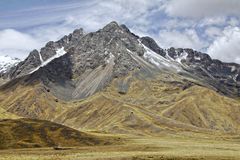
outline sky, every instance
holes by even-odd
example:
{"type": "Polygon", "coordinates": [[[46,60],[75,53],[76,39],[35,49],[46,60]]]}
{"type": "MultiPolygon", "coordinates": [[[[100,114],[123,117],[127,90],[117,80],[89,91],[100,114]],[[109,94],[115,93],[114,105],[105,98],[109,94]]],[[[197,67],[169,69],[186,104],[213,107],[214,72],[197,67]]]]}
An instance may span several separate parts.
{"type": "Polygon", "coordinates": [[[22,59],[26,58],[30,51],[34,49],[39,49],[45,45],[50,40],[55,41],[65,35],[70,33],[75,29],[82,28],[87,32],[96,31],[112,21],[116,21],[120,24],[124,24],[128,26],[132,32],[140,36],[149,36],[155,39],[161,48],[167,48],[171,47],[182,48],[191,48],[209,54],[212,58],[219,59],[226,62],[233,62],[240,63],[240,0],[0,0],[0,55],[8,55],[12,57],[16,57],[22,59]]]}

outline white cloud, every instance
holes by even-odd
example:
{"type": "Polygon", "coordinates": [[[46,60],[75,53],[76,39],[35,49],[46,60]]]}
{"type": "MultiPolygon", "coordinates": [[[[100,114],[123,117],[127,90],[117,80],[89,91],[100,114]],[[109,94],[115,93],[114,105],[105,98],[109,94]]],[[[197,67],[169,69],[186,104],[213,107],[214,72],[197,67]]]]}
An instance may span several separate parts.
{"type": "Polygon", "coordinates": [[[13,57],[23,58],[25,55],[29,53],[29,51],[35,48],[39,48],[40,46],[40,42],[30,35],[22,33],[12,29],[8,29],[0,31],[0,55],[10,55],[13,57]]]}
{"type": "Polygon", "coordinates": [[[181,17],[200,18],[208,17],[223,16],[234,15],[239,16],[240,14],[240,1],[238,0],[170,0],[166,3],[165,8],[165,10],[168,15],[176,17],[181,17]]]}
{"type": "Polygon", "coordinates": [[[38,27],[36,27],[32,29],[27,33],[31,35],[36,39],[38,39],[38,41],[46,43],[49,41],[54,41],[58,40],[64,36],[64,35],[68,35],[68,34],[73,32],[76,29],[81,27],[79,26],[72,21],[66,20],[65,21],[65,22],[61,24],[57,25],[50,25],[38,27]]]}
{"type": "Polygon", "coordinates": [[[195,30],[191,29],[187,29],[187,30],[181,32],[176,30],[169,31],[167,30],[161,30],[159,33],[159,37],[157,38],[160,46],[164,48],[172,47],[179,48],[192,48],[197,50],[201,50],[207,46],[207,43],[201,40],[198,36],[195,30]]]}
{"type": "Polygon", "coordinates": [[[146,30],[150,25],[152,21],[148,17],[153,13],[160,9],[161,3],[162,0],[130,0],[132,1],[124,0],[104,0],[97,3],[96,3],[90,7],[82,10],[78,10],[73,13],[70,14],[71,20],[75,23],[80,25],[84,28],[89,29],[87,30],[92,31],[98,29],[102,27],[111,21],[117,21],[120,23],[127,24],[131,24],[133,28],[134,26],[138,26],[138,28],[143,28],[146,30]]]}
{"type": "Polygon", "coordinates": [[[222,30],[220,28],[216,27],[209,27],[207,28],[206,28],[205,32],[206,36],[212,39],[216,39],[215,38],[222,35],[222,30]]]}
{"type": "Polygon", "coordinates": [[[38,49],[50,40],[54,41],[57,40],[63,36],[72,32],[73,30],[81,27],[88,32],[91,31],[95,31],[101,28],[109,22],[114,20],[120,22],[118,23],[130,24],[132,28],[139,32],[146,33],[147,29],[151,26],[151,22],[147,17],[160,8],[162,0],[134,0],[130,1],[124,0],[105,0],[101,1],[95,0],[90,2],[84,1],[84,3],[74,2],[70,2],[67,4],[62,5],[44,6],[17,11],[14,11],[8,14],[0,16],[0,27],[7,26],[23,28],[28,28],[23,34],[18,31],[5,29],[0,31],[1,32],[0,39],[5,42],[5,45],[1,45],[0,50],[0,55],[6,54],[11,56],[23,58],[27,56],[32,49],[38,49]],[[24,39],[17,44],[11,42],[17,42],[21,39],[24,39]],[[14,39],[15,40],[6,39],[6,37],[14,39]]]}
{"type": "Polygon", "coordinates": [[[227,23],[231,26],[238,26],[239,24],[239,19],[238,19],[235,17],[231,17],[228,21],[227,23]]]}
{"type": "Polygon", "coordinates": [[[214,58],[219,59],[226,62],[233,62],[240,63],[240,28],[238,27],[228,27],[224,29],[223,34],[222,36],[218,37],[208,49],[208,53],[214,58]]]}
{"type": "Polygon", "coordinates": [[[227,20],[228,19],[224,16],[219,16],[221,17],[207,17],[201,20],[199,24],[200,27],[208,26],[217,25],[222,26],[220,25],[225,25],[227,20]]]}
{"type": "Polygon", "coordinates": [[[169,30],[176,29],[181,29],[192,28],[196,26],[196,22],[192,20],[186,19],[170,18],[172,19],[167,19],[162,22],[161,22],[160,26],[165,28],[169,30]]]}
{"type": "Polygon", "coordinates": [[[54,41],[58,40],[64,36],[64,35],[68,35],[69,33],[73,32],[73,30],[78,28],[77,25],[70,21],[66,21],[62,24],[58,25],[49,25],[37,27],[32,28],[31,30],[25,33],[17,31],[18,30],[10,29],[0,30],[0,55],[8,55],[12,57],[16,57],[22,59],[24,59],[29,53],[31,51],[34,49],[38,50],[44,46],[48,41],[54,41]]]}
{"type": "Polygon", "coordinates": [[[7,28],[16,28],[23,31],[22,33],[15,30],[11,30],[6,34],[0,34],[0,55],[6,54],[11,56],[25,58],[32,49],[43,47],[45,43],[51,40],[55,41],[64,35],[71,33],[74,29],[82,27],[86,32],[95,31],[113,20],[126,25],[135,33],[141,36],[145,35],[149,35],[159,41],[160,46],[165,48],[169,47],[192,48],[198,50],[203,51],[207,48],[216,48],[216,44],[221,38],[226,37],[226,33],[222,33],[224,27],[228,26],[235,27],[239,27],[240,11],[240,0],[134,0],[130,1],[126,0],[94,0],[90,1],[84,0],[82,1],[67,1],[64,3],[58,3],[47,6],[38,6],[23,10],[12,11],[0,15],[0,28],[4,28],[0,33],[5,33],[7,28]],[[14,40],[7,40],[11,35],[14,40]],[[20,43],[15,45],[12,41],[20,43]],[[1,45],[2,41],[6,45],[1,45]],[[214,42],[210,47],[210,42],[214,42]]]}

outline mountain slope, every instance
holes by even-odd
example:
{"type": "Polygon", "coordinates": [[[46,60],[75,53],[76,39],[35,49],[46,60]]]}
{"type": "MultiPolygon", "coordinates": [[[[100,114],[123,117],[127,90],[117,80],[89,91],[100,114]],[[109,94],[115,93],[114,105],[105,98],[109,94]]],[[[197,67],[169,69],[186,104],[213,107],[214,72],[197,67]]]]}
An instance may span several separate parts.
{"type": "Polygon", "coordinates": [[[18,119],[14,120],[7,119],[3,120],[0,120],[0,126],[1,124],[0,133],[0,149],[19,148],[25,148],[48,147],[54,147],[59,146],[63,147],[84,146],[111,144],[118,143],[116,139],[110,138],[105,137],[104,139],[100,137],[87,134],[70,128],[65,126],[50,122],[46,121],[29,119],[18,119]]]}
{"type": "Polygon", "coordinates": [[[66,102],[55,97],[49,91],[38,84],[30,88],[25,86],[16,88],[13,94],[7,91],[3,94],[0,94],[1,104],[7,111],[23,117],[43,119],[54,121],[80,130],[94,130],[102,132],[132,134],[140,135],[144,134],[157,135],[161,133],[178,133],[186,131],[203,132],[211,133],[212,131],[222,133],[231,133],[235,134],[239,133],[240,121],[238,116],[240,113],[240,105],[238,101],[230,98],[225,97],[212,90],[192,82],[187,79],[176,74],[170,74],[167,72],[162,72],[152,77],[142,79],[143,74],[135,76],[131,75],[115,79],[103,90],[85,99],[66,102]]]}
{"type": "Polygon", "coordinates": [[[231,133],[235,134],[239,133],[240,122],[238,117],[240,106],[238,101],[232,98],[238,97],[239,83],[238,75],[240,68],[238,64],[230,64],[211,59],[208,55],[189,49],[177,49],[171,48],[167,50],[161,49],[154,40],[148,37],[139,37],[131,32],[126,26],[112,22],[98,31],[86,34],[80,29],[56,42],[49,42],[39,52],[35,50],[24,60],[4,75],[12,80],[0,87],[0,107],[7,111],[22,117],[50,120],[82,130],[95,130],[116,133],[139,134],[150,134],[157,135],[162,132],[175,133],[182,131],[231,133]]]}
{"type": "Polygon", "coordinates": [[[20,118],[20,117],[12,113],[7,111],[4,109],[0,107],[0,119],[15,119],[20,118]]]}
{"type": "MultiPolygon", "coordinates": [[[[169,81],[170,78],[176,78],[166,75],[168,79],[164,81],[160,76],[158,79],[145,81],[139,80],[133,80],[126,94],[119,93],[115,82],[105,91],[101,92],[95,96],[81,102],[79,105],[68,110],[58,117],[57,121],[81,129],[98,129],[110,132],[116,132],[142,134],[154,134],[156,135],[162,132],[192,131],[203,132],[211,132],[212,129],[216,132],[228,133],[239,133],[240,122],[238,116],[240,112],[240,106],[238,101],[227,98],[207,88],[198,86],[190,83],[186,86],[186,82],[178,80],[169,81]]],[[[164,74],[159,75],[163,76],[164,74]]]]}
{"type": "Polygon", "coordinates": [[[18,82],[20,81],[13,81],[4,87],[8,89],[3,92],[0,93],[0,98],[1,104],[0,106],[6,110],[7,111],[12,113],[16,113],[18,116],[31,118],[35,118],[51,120],[54,116],[55,114],[60,113],[63,109],[64,111],[63,105],[61,105],[61,101],[56,98],[50,93],[48,89],[40,86],[42,85],[38,82],[33,83],[35,84],[29,85],[23,85],[18,82]]]}

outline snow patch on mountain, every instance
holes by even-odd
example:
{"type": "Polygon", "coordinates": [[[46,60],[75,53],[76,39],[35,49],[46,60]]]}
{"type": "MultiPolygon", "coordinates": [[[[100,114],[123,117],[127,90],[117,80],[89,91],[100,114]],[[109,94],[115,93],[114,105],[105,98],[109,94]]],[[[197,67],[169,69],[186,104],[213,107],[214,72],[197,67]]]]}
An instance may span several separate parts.
{"type": "Polygon", "coordinates": [[[66,54],[67,53],[64,49],[64,47],[60,48],[56,50],[56,54],[50,58],[45,61],[40,60],[42,61],[40,62],[42,62],[40,66],[39,66],[29,73],[30,74],[34,73],[35,72],[40,69],[40,68],[45,66],[49,63],[55,59],[60,57],[66,54]]]}
{"type": "Polygon", "coordinates": [[[44,62],[42,56],[40,52],[39,53],[39,57],[42,64],[44,62]]]}
{"type": "Polygon", "coordinates": [[[143,56],[146,60],[155,65],[159,68],[165,67],[166,68],[172,69],[178,71],[176,72],[182,71],[182,68],[178,65],[171,62],[171,60],[167,59],[164,57],[158,54],[147,47],[143,44],[141,42],[142,47],[143,46],[146,51],[143,56]]]}
{"type": "Polygon", "coordinates": [[[236,66],[231,66],[231,72],[237,71],[235,70],[237,69],[236,66]]]}
{"type": "Polygon", "coordinates": [[[200,62],[201,58],[202,57],[199,57],[195,56],[194,58],[195,60],[199,60],[200,62]]]}
{"type": "Polygon", "coordinates": [[[109,53],[109,58],[107,59],[106,60],[107,63],[109,63],[116,57],[111,53],[109,53]]]}
{"type": "Polygon", "coordinates": [[[16,65],[20,62],[20,59],[16,58],[14,58],[7,56],[0,56],[0,73],[5,73],[12,67],[16,65]]]}
{"type": "Polygon", "coordinates": [[[180,56],[175,59],[178,63],[182,64],[182,60],[186,60],[188,55],[188,53],[184,51],[180,56]]]}

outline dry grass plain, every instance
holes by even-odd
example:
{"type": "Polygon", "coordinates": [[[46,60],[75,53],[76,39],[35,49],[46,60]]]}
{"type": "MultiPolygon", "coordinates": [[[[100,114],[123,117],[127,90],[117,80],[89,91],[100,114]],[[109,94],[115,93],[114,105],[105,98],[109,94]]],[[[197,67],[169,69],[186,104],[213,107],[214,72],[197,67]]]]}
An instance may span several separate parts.
{"type": "Polygon", "coordinates": [[[121,145],[94,146],[88,147],[81,147],[69,148],[65,150],[55,150],[52,148],[23,149],[1,150],[0,153],[0,160],[240,160],[240,137],[232,137],[231,139],[227,139],[221,138],[221,140],[217,139],[213,140],[213,137],[206,137],[203,135],[196,136],[195,138],[191,137],[186,138],[186,136],[166,135],[158,137],[125,137],[127,140],[125,144],[121,145]]]}

